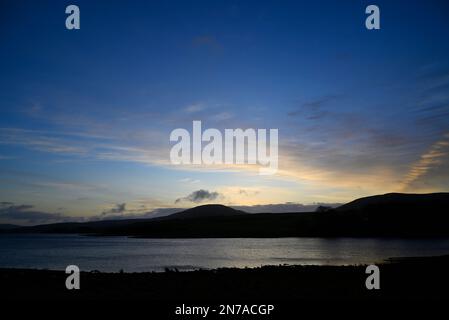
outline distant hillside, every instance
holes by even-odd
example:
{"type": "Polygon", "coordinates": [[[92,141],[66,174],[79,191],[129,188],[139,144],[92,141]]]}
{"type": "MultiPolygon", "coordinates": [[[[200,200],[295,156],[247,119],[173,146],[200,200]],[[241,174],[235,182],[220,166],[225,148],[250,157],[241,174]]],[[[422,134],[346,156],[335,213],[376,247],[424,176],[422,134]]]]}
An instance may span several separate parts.
{"type": "Polygon", "coordinates": [[[353,228],[353,233],[368,234],[391,236],[449,236],[449,193],[415,194],[390,193],[388,194],[368,197],[355,200],[336,209],[337,215],[350,226],[353,228]]]}
{"type": "Polygon", "coordinates": [[[101,235],[114,235],[155,238],[202,238],[225,237],[449,237],[449,193],[421,194],[399,194],[395,193],[358,199],[336,209],[325,210],[321,212],[297,213],[272,213],[250,214],[221,205],[210,205],[200,206],[164,217],[149,219],[144,219],[87,222],[83,223],[63,223],[13,229],[8,232],[74,233],[101,235]]]}
{"type": "Polygon", "coordinates": [[[21,226],[10,224],[0,224],[0,230],[9,230],[20,227],[21,226]]]}
{"type": "Polygon", "coordinates": [[[160,218],[158,218],[159,220],[164,219],[164,220],[169,219],[190,219],[210,217],[229,216],[233,216],[247,214],[246,212],[238,210],[223,205],[213,204],[208,205],[203,205],[192,208],[160,218]]]}
{"type": "Polygon", "coordinates": [[[102,234],[112,230],[123,229],[135,224],[139,224],[151,221],[168,220],[178,219],[181,220],[210,217],[209,218],[217,217],[232,216],[246,214],[245,212],[221,205],[202,205],[166,216],[153,218],[143,219],[106,220],[86,222],[72,222],[48,224],[33,226],[20,227],[20,226],[9,225],[9,228],[0,229],[0,231],[24,233],[61,233],[102,234]]]}
{"type": "Polygon", "coordinates": [[[125,227],[134,223],[138,223],[145,222],[151,219],[129,219],[127,220],[106,220],[102,221],[80,222],[70,222],[62,223],[46,224],[34,226],[27,226],[10,229],[9,232],[22,233],[75,233],[86,234],[95,233],[99,234],[104,232],[109,229],[114,228],[121,227],[125,227]]]}
{"type": "Polygon", "coordinates": [[[407,210],[418,210],[443,209],[449,207],[449,193],[416,194],[387,193],[387,194],[360,198],[341,206],[336,209],[339,211],[362,210],[372,210],[385,209],[389,210],[394,209],[398,209],[402,211],[407,210]]]}

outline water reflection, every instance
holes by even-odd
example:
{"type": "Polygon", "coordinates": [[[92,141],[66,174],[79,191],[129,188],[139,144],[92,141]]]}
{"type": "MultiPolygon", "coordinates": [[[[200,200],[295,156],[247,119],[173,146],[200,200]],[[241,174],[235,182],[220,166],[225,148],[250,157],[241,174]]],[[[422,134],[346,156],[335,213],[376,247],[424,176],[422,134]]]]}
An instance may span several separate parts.
{"type": "Polygon", "coordinates": [[[332,264],[337,265],[374,263],[390,257],[425,256],[449,254],[449,239],[389,239],[315,238],[235,239],[136,239],[121,237],[90,237],[74,235],[0,235],[0,267],[31,268],[63,269],[70,264],[76,264],[83,270],[117,271],[121,269],[129,272],[148,271],[162,271],[166,267],[184,270],[203,268],[236,267],[254,267],[264,265],[295,264],[332,264]]]}

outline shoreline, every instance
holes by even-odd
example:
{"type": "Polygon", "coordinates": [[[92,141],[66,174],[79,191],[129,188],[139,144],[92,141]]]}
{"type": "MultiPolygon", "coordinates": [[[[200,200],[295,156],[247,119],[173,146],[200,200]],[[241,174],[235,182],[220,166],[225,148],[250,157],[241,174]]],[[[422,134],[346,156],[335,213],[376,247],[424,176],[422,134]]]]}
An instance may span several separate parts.
{"type": "Polygon", "coordinates": [[[164,272],[135,272],[131,273],[89,272],[80,271],[81,290],[66,290],[65,281],[68,275],[63,271],[28,269],[0,268],[1,289],[8,300],[128,300],[133,299],[151,301],[212,301],[243,300],[259,301],[266,300],[281,301],[304,300],[372,300],[449,299],[449,276],[447,272],[449,265],[449,255],[428,257],[390,258],[379,265],[381,290],[367,290],[365,286],[366,274],[366,265],[332,266],[291,265],[287,266],[266,266],[255,268],[227,268],[207,270],[183,271],[168,270],[164,272]]]}

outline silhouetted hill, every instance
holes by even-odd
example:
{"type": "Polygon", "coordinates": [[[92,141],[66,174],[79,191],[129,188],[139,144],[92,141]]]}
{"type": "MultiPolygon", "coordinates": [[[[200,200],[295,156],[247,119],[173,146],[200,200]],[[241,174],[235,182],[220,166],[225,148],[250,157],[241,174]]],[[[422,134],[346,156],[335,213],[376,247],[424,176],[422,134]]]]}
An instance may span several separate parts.
{"type": "Polygon", "coordinates": [[[120,227],[125,227],[134,223],[139,223],[147,221],[152,219],[126,219],[122,220],[106,220],[86,222],[70,222],[49,224],[45,224],[33,226],[27,226],[15,228],[9,230],[10,232],[23,233],[101,233],[108,229],[120,227]]]}
{"type": "Polygon", "coordinates": [[[0,224],[0,230],[10,230],[15,228],[19,228],[21,226],[10,224],[0,224]]]}
{"type": "Polygon", "coordinates": [[[160,218],[157,220],[178,219],[190,219],[210,217],[227,216],[233,216],[247,214],[246,212],[239,210],[234,209],[223,205],[213,204],[203,205],[192,208],[160,218]]]}
{"type": "Polygon", "coordinates": [[[75,233],[103,235],[114,235],[159,238],[202,238],[225,237],[438,237],[449,236],[449,193],[421,194],[399,194],[395,193],[358,199],[336,209],[324,210],[318,212],[302,213],[273,213],[250,214],[220,205],[209,205],[196,207],[165,217],[141,220],[137,219],[131,220],[103,221],[80,223],[65,223],[13,229],[14,232],[75,233]]]}
{"type": "Polygon", "coordinates": [[[428,210],[432,208],[437,209],[449,208],[449,193],[414,194],[388,193],[388,194],[372,196],[357,199],[337,208],[338,211],[363,210],[372,210],[385,209],[389,210],[394,209],[398,209],[402,211],[407,210],[415,210],[417,209],[428,210]]]}
{"type": "MultiPolygon", "coordinates": [[[[389,194],[368,197],[355,200],[336,209],[337,216],[349,226],[357,229],[359,234],[372,234],[390,236],[445,236],[449,235],[449,193],[415,194],[387,193],[389,194]]],[[[343,225],[340,229],[347,230],[343,225]]],[[[353,233],[358,232],[353,229],[353,233]]]]}

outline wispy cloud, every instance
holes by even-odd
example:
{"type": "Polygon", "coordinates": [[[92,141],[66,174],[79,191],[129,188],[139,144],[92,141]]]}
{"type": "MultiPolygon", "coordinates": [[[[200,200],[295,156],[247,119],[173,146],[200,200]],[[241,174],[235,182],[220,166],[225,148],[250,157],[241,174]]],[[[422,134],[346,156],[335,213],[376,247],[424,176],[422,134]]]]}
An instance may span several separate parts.
{"type": "Polygon", "coordinates": [[[325,95],[320,97],[313,100],[301,103],[299,107],[292,111],[288,112],[288,116],[301,116],[310,119],[317,120],[329,114],[328,110],[323,109],[323,107],[327,106],[339,98],[341,96],[335,95],[325,95]]]}
{"type": "Polygon", "coordinates": [[[101,136],[93,135],[86,133],[36,131],[17,128],[0,128],[0,144],[9,145],[20,145],[31,150],[69,156],[75,156],[81,159],[89,159],[119,161],[129,161],[150,164],[168,164],[168,146],[162,142],[157,133],[149,136],[143,135],[140,139],[136,139],[136,133],[130,138],[135,138],[133,143],[122,138],[112,135],[105,139],[101,136]]]}
{"type": "Polygon", "coordinates": [[[63,221],[73,220],[74,219],[69,217],[65,217],[60,213],[53,213],[36,210],[35,211],[34,206],[25,204],[17,205],[10,202],[3,202],[0,206],[0,221],[8,223],[33,224],[51,223],[63,221]]]}
{"type": "MultiPolygon", "coordinates": [[[[279,170],[277,174],[268,179],[285,179],[308,185],[310,190],[320,185],[324,188],[339,188],[351,195],[362,195],[396,190],[404,176],[408,174],[409,185],[413,180],[412,176],[421,176],[426,163],[410,171],[408,167],[416,159],[418,151],[436,136],[436,131],[447,129],[445,117],[447,97],[441,90],[447,85],[447,76],[443,74],[434,77],[423,85],[422,99],[416,105],[415,112],[409,117],[398,117],[396,113],[388,114],[390,109],[379,115],[355,104],[346,93],[324,95],[297,104],[289,114],[284,108],[284,119],[280,120],[279,170]],[[415,133],[408,129],[421,120],[424,128],[415,133]]],[[[192,117],[205,118],[204,127],[228,125],[235,128],[247,124],[257,127],[257,123],[234,115],[231,109],[219,104],[197,102],[175,111],[169,111],[159,117],[163,130],[159,127],[145,129],[136,114],[129,115],[133,120],[139,123],[139,129],[129,126],[97,124],[94,118],[84,130],[75,131],[68,119],[65,123],[65,130],[49,132],[9,128],[0,128],[0,144],[15,144],[33,150],[61,155],[71,159],[132,162],[185,171],[227,172],[240,174],[257,175],[259,167],[255,165],[171,166],[169,158],[168,128],[184,127],[190,129],[192,117]]],[[[183,183],[196,183],[197,179],[193,178],[183,183]]],[[[198,43],[207,42],[207,39],[198,39],[198,43]]],[[[439,157],[435,154],[431,154],[434,160],[439,157]]],[[[409,99],[415,101],[415,96],[409,99]]]]}
{"type": "Polygon", "coordinates": [[[448,156],[449,152],[449,133],[446,133],[443,137],[443,139],[436,142],[430,147],[428,151],[421,155],[420,159],[412,165],[409,171],[405,177],[401,185],[401,190],[406,190],[415,182],[426,175],[433,169],[441,164],[446,157],[448,156]]]}
{"type": "Polygon", "coordinates": [[[203,104],[195,103],[197,104],[192,104],[187,106],[184,110],[187,113],[195,113],[204,110],[206,108],[204,104],[203,104]]]}
{"type": "Polygon", "coordinates": [[[220,51],[224,48],[223,47],[222,44],[218,41],[216,37],[212,35],[204,34],[206,35],[201,35],[197,36],[192,39],[192,45],[195,47],[203,48],[207,48],[211,50],[220,51]]]}
{"type": "Polygon", "coordinates": [[[103,211],[102,214],[103,216],[111,214],[120,214],[125,212],[126,210],[126,203],[119,203],[121,204],[116,204],[113,208],[103,211]]]}
{"type": "Polygon", "coordinates": [[[6,156],[0,155],[0,160],[8,160],[15,159],[15,157],[10,156],[6,156]]]}
{"type": "Polygon", "coordinates": [[[200,183],[200,180],[198,179],[186,178],[182,178],[184,179],[180,179],[179,182],[184,183],[195,184],[200,183]]]}

